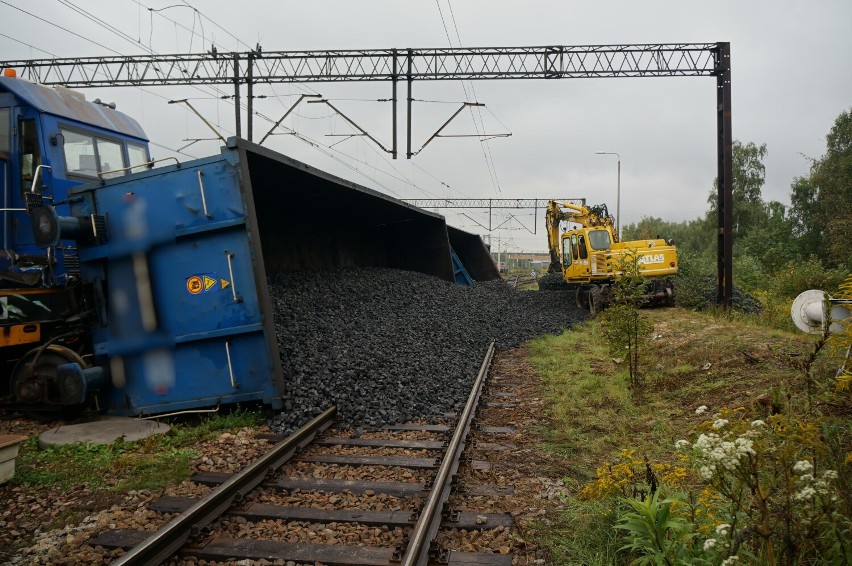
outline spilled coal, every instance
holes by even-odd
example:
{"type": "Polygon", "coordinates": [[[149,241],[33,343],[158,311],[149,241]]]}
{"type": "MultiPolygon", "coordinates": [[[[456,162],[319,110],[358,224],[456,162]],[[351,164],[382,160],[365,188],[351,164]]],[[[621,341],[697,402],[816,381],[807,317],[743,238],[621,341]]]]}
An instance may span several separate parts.
{"type": "Polygon", "coordinates": [[[557,333],[586,318],[586,312],[577,309],[572,294],[558,291],[518,291],[499,281],[479,283],[472,287],[460,286],[416,272],[373,268],[282,274],[270,278],[269,286],[286,385],[284,410],[272,419],[272,428],[284,434],[291,432],[331,405],[337,405],[339,420],[347,425],[373,427],[420,418],[437,417],[458,408],[465,401],[491,340],[501,349],[517,346],[523,341],[547,333],[557,333]]]}

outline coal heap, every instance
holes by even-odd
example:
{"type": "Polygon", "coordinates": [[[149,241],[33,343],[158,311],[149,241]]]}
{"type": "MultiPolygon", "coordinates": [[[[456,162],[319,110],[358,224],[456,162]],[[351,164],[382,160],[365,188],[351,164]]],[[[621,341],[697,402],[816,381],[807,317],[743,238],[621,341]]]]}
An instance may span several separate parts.
{"type": "Polygon", "coordinates": [[[585,311],[575,308],[573,293],[518,291],[500,281],[484,282],[468,288],[420,273],[392,269],[372,268],[279,274],[268,280],[286,385],[284,410],[272,419],[272,428],[286,435],[332,404],[337,405],[339,420],[346,425],[373,427],[415,419],[437,417],[458,408],[466,399],[491,340],[496,341],[497,349],[507,349],[544,333],[557,333],[588,317],[585,311]]]}

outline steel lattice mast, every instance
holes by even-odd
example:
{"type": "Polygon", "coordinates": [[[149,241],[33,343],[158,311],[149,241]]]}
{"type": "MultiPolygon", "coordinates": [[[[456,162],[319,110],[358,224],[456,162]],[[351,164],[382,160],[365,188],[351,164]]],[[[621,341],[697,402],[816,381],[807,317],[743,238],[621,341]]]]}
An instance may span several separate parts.
{"type": "Polygon", "coordinates": [[[716,77],[717,94],[718,202],[719,224],[717,247],[718,298],[728,308],[732,297],[732,159],[730,43],[633,44],[572,46],[504,47],[352,50],[249,52],[61,58],[2,61],[0,66],[15,68],[23,78],[44,84],[80,88],[106,86],[205,85],[234,85],[236,133],[241,136],[240,86],[246,85],[248,139],[252,140],[253,88],[255,84],[360,81],[386,81],[392,83],[393,137],[392,156],[397,158],[397,88],[400,81],[407,82],[407,158],[412,157],[411,137],[412,89],[414,81],[666,77],[681,76],[716,77]]]}
{"type": "Polygon", "coordinates": [[[23,77],[42,84],[59,84],[74,88],[101,86],[146,86],[159,85],[308,82],[416,80],[538,79],[675,76],[716,76],[715,53],[718,44],[706,44],[667,44],[409,49],[249,52],[60,58],[5,61],[3,65],[16,68],[23,77]]]}

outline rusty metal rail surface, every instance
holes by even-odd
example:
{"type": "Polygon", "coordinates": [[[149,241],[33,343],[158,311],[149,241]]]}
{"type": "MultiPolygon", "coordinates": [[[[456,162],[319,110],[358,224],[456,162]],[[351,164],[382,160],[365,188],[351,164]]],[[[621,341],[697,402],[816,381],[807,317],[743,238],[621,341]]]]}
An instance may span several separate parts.
{"type": "Polygon", "coordinates": [[[224,513],[231,507],[235,500],[239,500],[261,483],[270,472],[274,471],[285,463],[300,449],[311,442],[320,433],[332,425],[337,407],[331,407],[316,417],[293,434],[277,444],[270,451],[237,474],[233,476],[215,490],[135,546],[126,554],[111,564],[123,566],[159,564],[169,558],[185,544],[190,535],[205,527],[224,513]]]}
{"type": "Polygon", "coordinates": [[[441,511],[449,498],[453,476],[457,473],[461,455],[470,432],[472,421],[481,396],[484,382],[489,370],[496,345],[492,342],[489,347],[467,402],[460,416],[454,433],[435,478],[429,495],[421,511],[408,545],[401,561],[401,566],[424,566],[429,563],[430,546],[441,524],[441,511]]]}

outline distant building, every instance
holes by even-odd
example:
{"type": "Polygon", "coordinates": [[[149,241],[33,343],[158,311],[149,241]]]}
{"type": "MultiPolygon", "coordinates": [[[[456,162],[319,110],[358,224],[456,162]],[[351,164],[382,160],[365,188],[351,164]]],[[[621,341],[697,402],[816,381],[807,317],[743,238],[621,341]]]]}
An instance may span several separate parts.
{"type": "Polygon", "coordinates": [[[491,256],[500,271],[503,272],[516,270],[529,271],[533,270],[541,274],[545,273],[550,263],[550,253],[506,252],[499,254],[499,259],[497,252],[492,251],[491,256]]]}

